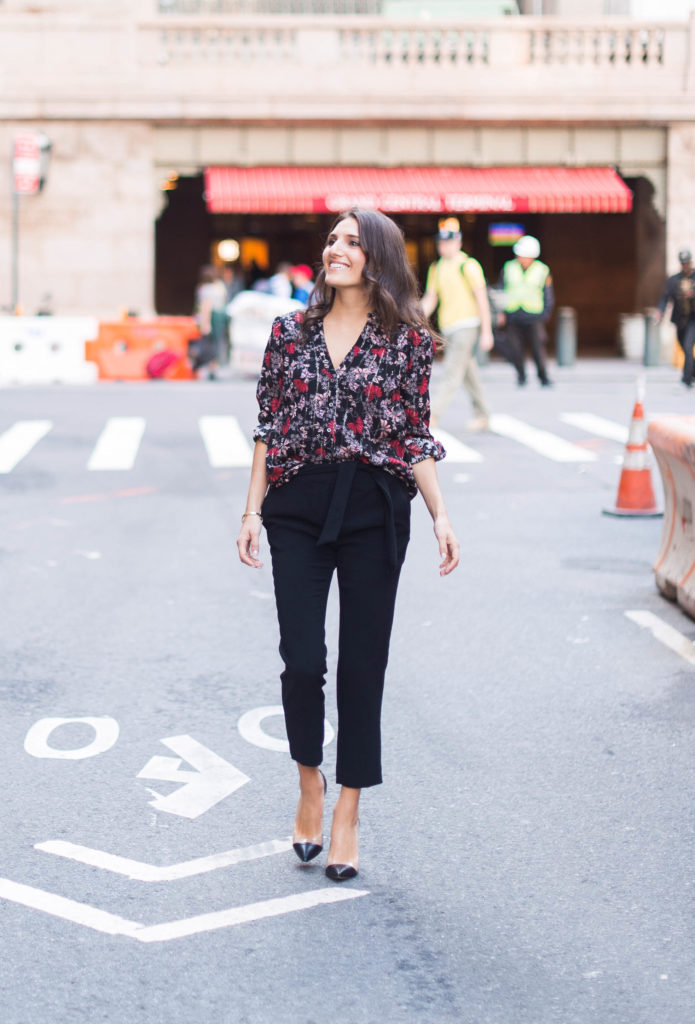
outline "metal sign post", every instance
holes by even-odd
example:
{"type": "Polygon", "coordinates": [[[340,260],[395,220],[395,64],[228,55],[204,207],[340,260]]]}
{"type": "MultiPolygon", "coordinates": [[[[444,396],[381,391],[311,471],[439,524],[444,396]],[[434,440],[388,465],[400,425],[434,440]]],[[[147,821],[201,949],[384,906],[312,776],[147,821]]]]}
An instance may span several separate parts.
{"type": "Polygon", "coordinates": [[[12,188],[12,221],[11,244],[12,248],[11,253],[11,291],[10,312],[16,315],[18,303],[18,253],[19,231],[19,194],[12,188]]]}
{"type": "Polygon", "coordinates": [[[11,282],[11,312],[17,316],[19,309],[19,195],[34,195],[41,191],[45,182],[51,146],[50,141],[44,133],[39,131],[23,131],[14,136],[12,148],[12,165],[11,188],[12,193],[11,282]]]}

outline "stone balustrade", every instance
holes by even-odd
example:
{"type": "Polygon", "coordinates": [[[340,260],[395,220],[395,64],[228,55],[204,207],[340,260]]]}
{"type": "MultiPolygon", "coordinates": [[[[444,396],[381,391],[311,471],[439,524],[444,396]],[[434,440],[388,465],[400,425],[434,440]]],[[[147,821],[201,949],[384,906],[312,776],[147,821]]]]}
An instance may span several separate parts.
{"type": "Polygon", "coordinates": [[[0,117],[12,119],[42,116],[100,117],[168,120],[217,118],[370,120],[379,118],[484,121],[526,119],[561,122],[574,118],[636,122],[691,120],[695,87],[695,14],[688,23],[640,23],[628,18],[591,21],[523,17],[476,22],[395,21],[373,16],[293,15],[167,14],[152,5],[125,5],[120,16],[114,7],[91,20],[59,11],[40,17],[0,10],[0,117]]]}
{"type": "Polygon", "coordinates": [[[636,25],[626,20],[590,27],[582,23],[556,25],[556,19],[522,19],[510,22],[469,24],[385,23],[383,19],[323,18],[316,25],[302,19],[279,16],[270,20],[236,18],[232,23],[198,19],[198,23],[171,19],[141,26],[143,30],[157,36],[156,59],[163,65],[171,62],[201,64],[211,61],[228,63],[276,60],[282,62],[294,60],[298,42],[308,36],[332,42],[327,51],[318,51],[313,55],[320,61],[330,55],[350,64],[391,66],[416,65],[435,71],[440,68],[498,65],[500,69],[509,70],[508,55],[515,55],[513,68],[576,67],[611,69],[618,75],[632,69],[658,71],[666,68],[682,78],[687,37],[685,26],[636,25]]]}
{"type": "Polygon", "coordinates": [[[664,26],[650,25],[628,25],[624,24],[588,27],[579,25],[565,26],[552,30],[534,27],[529,32],[529,63],[535,65],[565,66],[570,65],[611,67],[615,69],[664,67],[668,49],[668,57],[672,60],[678,51],[683,34],[680,28],[674,33],[668,33],[664,26]]]}

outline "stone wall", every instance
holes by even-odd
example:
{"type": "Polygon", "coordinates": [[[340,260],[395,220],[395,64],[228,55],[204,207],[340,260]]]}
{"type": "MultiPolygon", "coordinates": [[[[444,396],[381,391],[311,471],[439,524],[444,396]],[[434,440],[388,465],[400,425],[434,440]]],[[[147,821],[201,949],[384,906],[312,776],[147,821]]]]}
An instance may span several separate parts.
{"type": "MultiPolygon", "coordinates": [[[[54,313],[116,316],[125,308],[150,313],[153,309],[154,248],[153,240],[158,198],[154,188],[152,129],[144,123],[62,122],[24,123],[22,127],[44,130],[53,144],[46,186],[40,195],[20,197],[19,268],[19,302],[25,313],[35,313],[45,293],[50,293],[54,313]]],[[[2,285],[1,306],[10,302],[10,193],[7,189],[0,191],[0,219],[8,228],[0,233],[0,281],[2,285]]],[[[15,128],[4,123],[0,129],[0,151],[9,153],[15,128]]]]}
{"type": "MultiPolygon", "coordinates": [[[[548,218],[548,241],[561,250],[556,266],[576,282],[572,251],[582,252],[586,287],[581,289],[585,307],[596,306],[591,333],[607,334],[599,309],[602,284],[599,266],[610,258],[613,278],[621,283],[621,311],[630,312],[656,300],[663,274],[663,220],[668,172],[669,218],[668,256],[671,264],[679,247],[695,244],[695,185],[691,171],[695,147],[695,126],[644,129],[577,126],[562,129],[527,126],[431,127],[365,126],[361,129],[335,126],[152,126],[143,123],[54,121],[22,125],[43,129],[54,144],[47,184],[42,195],[20,199],[20,303],[26,312],[35,312],[46,292],[50,292],[55,313],[116,316],[125,308],[149,314],[154,308],[155,225],[163,196],[157,186],[169,173],[198,174],[207,163],[342,163],[387,165],[414,162],[439,164],[522,163],[617,164],[626,177],[644,180],[637,236],[625,238],[620,216],[614,216],[616,253],[602,252],[595,262],[591,258],[591,232],[580,217],[570,217],[562,227],[556,217],[548,218]],[[571,238],[581,247],[572,249],[571,238]]],[[[10,302],[10,190],[0,196],[0,306],[10,302]]],[[[8,153],[13,132],[6,124],[0,131],[0,144],[8,153]]],[[[174,239],[175,244],[193,245],[193,237],[174,239]]],[[[199,259],[203,259],[207,241],[201,234],[199,259]]]]}

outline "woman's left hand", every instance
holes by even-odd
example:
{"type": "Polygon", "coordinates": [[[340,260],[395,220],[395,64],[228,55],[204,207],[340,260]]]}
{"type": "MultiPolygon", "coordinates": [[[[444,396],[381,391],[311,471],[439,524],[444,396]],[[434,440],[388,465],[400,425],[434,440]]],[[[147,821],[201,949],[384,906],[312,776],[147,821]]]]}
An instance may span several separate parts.
{"type": "Polygon", "coordinates": [[[447,516],[443,515],[434,519],[434,532],[439,544],[440,555],[443,559],[439,567],[440,576],[448,575],[459,564],[460,546],[452,527],[447,516]]]}

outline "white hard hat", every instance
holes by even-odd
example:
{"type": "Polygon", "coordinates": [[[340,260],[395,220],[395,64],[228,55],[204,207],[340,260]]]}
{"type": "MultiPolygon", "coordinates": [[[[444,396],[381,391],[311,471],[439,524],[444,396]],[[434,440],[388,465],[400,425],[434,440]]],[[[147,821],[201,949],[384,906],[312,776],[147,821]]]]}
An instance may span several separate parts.
{"type": "Polygon", "coordinates": [[[513,247],[513,252],[517,257],[536,259],[540,256],[540,243],[535,237],[528,235],[524,235],[517,241],[513,247]]]}

